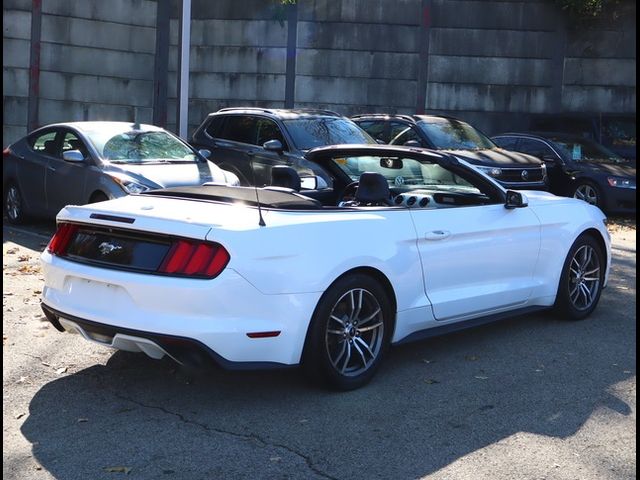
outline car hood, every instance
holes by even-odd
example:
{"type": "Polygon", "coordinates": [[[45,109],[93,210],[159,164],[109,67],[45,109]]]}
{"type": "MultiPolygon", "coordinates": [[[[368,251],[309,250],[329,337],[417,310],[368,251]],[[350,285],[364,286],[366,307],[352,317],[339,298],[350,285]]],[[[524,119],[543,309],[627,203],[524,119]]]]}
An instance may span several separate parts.
{"type": "Polygon", "coordinates": [[[569,169],[574,170],[595,172],[609,175],[636,178],[636,167],[628,165],[597,163],[593,162],[581,162],[579,163],[573,162],[569,165],[569,169]]]}
{"type": "Polygon", "coordinates": [[[200,185],[206,182],[213,182],[226,183],[224,173],[214,165],[208,162],[201,162],[149,164],[109,164],[105,171],[123,173],[133,178],[138,182],[153,188],[165,188],[177,186],[189,186],[200,185]]]}
{"type": "Polygon", "coordinates": [[[542,165],[542,161],[534,156],[518,152],[511,151],[499,149],[473,150],[442,150],[470,163],[476,165],[503,167],[534,167],[542,165]]]}

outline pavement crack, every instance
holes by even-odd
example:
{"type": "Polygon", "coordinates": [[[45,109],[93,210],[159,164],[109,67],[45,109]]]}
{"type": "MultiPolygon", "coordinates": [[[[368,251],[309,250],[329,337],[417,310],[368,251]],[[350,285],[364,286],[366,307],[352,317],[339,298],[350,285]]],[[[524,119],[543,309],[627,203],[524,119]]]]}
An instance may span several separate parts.
{"type": "Polygon", "coordinates": [[[287,445],[278,443],[271,442],[254,433],[245,434],[219,428],[212,427],[206,424],[187,418],[183,414],[169,410],[164,407],[157,405],[150,405],[128,397],[118,393],[114,393],[114,396],[120,399],[134,404],[144,408],[157,410],[177,418],[183,423],[196,426],[208,433],[215,433],[232,436],[238,438],[252,441],[262,447],[270,447],[282,449],[302,459],[310,470],[320,477],[331,480],[338,480],[338,479],[324,472],[315,466],[310,456],[306,455],[287,445]]]}

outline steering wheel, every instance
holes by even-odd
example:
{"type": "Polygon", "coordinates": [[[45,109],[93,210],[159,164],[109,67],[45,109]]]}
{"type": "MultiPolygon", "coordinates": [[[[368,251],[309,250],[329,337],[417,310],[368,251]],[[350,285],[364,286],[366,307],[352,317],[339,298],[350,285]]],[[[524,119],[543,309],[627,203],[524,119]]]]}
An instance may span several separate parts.
{"type": "Polygon", "coordinates": [[[354,200],[355,198],[356,191],[358,187],[359,182],[357,180],[346,185],[342,190],[338,196],[337,204],[340,205],[342,202],[354,200]]]}

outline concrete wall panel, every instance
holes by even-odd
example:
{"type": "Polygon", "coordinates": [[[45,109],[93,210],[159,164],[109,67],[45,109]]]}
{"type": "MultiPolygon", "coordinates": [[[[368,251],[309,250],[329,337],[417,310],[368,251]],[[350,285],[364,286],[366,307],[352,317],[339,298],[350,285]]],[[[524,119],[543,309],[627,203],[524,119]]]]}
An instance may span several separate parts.
{"type": "Polygon", "coordinates": [[[635,87],[580,86],[565,86],[563,90],[563,94],[562,98],[563,106],[567,111],[578,112],[588,112],[617,113],[619,114],[626,113],[636,114],[636,91],[635,87]]]}
{"type": "MultiPolygon", "coordinates": [[[[192,46],[190,53],[190,70],[194,72],[212,72],[276,74],[284,74],[286,70],[286,48],[266,48],[246,46],[228,47],[192,46]]],[[[177,47],[170,47],[169,64],[169,71],[177,71],[177,47]]]]}
{"type": "Polygon", "coordinates": [[[42,6],[43,13],[68,17],[75,17],[91,19],[107,22],[121,23],[127,25],[137,25],[151,27],[155,27],[156,11],[157,2],[149,0],[120,0],[98,1],[76,0],[44,0],[42,6]]]}
{"type": "Polygon", "coordinates": [[[141,123],[150,123],[152,116],[152,109],[149,108],[130,106],[80,102],[76,101],[62,100],[41,99],[39,103],[39,108],[41,112],[41,124],[47,124],[60,122],[73,121],[93,120],[100,121],[129,121],[133,122],[137,120],[141,123]]]}
{"type": "Polygon", "coordinates": [[[23,97],[27,97],[29,88],[28,84],[29,76],[29,72],[27,69],[9,68],[3,67],[3,97],[10,97],[14,96],[23,97]]]}
{"type": "MultiPolygon", "coordinates": [[[[191,45],[231,46],[282,47],[286,47],[287,30],[286,25],[275,21],[214,20],[204,20],[194,17],[191,26],[191,45]]],[[[178,44],[178,23],[176,19],[170,21],[170,42],[173,46],[178,44]]]]}
{"type": "Polygon", "coordinates": [[[9,10],[5,10],[3,13],[3,41],[8,38],[29,40],[31,31],[31,13],[27,11],[9,10]]]}
{"type": "Polygon", "coordinates": [[[6,67],[29,68],[30,54],[30,40],[10,39],[4,39],[3,44],[3,66],[6,67]]]}
{"type": "Polygon", "coordinates": [[[441,27],[500,29],[523,30],[539,30],[543,31],[554,30],[560,10],[550,2],[520,1],[484,1],[466,0],[433,0],[431,9],[432,27],[441,27]]]}
{"type": "Polygon", "coordinates": [[[422,12],[421,0],[394,0],[391,9],[388,0],[310,0],[299,2],[299,18],[304,21],[321,22],[350,22],[413,25],[419,25],[422,12]]]}
{"type": "Polygon", "coordinates": [[[129,52],[138,52],[150,54],[155,53],[155,28],[145,27],[78,18],[47,15],[43,15],[42,22],[42,41],[50,42],[68,45],[91,47],[129,52]]]}
{"type": "Polygon", "coordinates": [[[365,105],[389,105],[392,98],[392,105],[408,107],[415,105],[416,91],[416,82],[403,80],[370,80],[357,78],[318,77],[298,76],[296,84],[296,102],[308,103],[317,102],[323,104],[365,105]]]}
{"type": "Polygon", "coordinates": [[[598,59],[568,58],[565,61],[564,74],[564,85],[580,85],[587,86],[591,85],[610,86],[622,86],[635,87],[636,83],[636,63],[635,59],[616,59],[606,58],[598,59]]]}
{"type": "Polygon", "coordinates": [[[428,88],[427,95],[426,109],[435,109],[457,111],[518,112],[542,113],[549,110],[551,105],[551,89],[542,87],[529,87],[490,85],[472,85],[437,83],[430,83],[428,88]]]}
{"type": "Polygon", "coordinates": [[[468,83],[510,85],[549,86],[552,82],[553,66],[551,60],[503,58],[481,57],[446,56],[432,55],[429,60],[429,82],[468,83]]]}

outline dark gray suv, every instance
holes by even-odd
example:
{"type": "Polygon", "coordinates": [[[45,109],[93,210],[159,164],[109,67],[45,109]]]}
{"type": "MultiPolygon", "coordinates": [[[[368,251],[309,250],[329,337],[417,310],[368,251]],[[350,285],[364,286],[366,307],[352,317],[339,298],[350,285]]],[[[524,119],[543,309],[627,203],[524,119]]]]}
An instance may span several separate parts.
{"type": "Polygon", "coordinates": [[[219,167],[236,174],[243,185],[272,185],[272,167],[276,165],[285,165],[294,168],[302,179],[302,188],[319,189],[331,187],[331,178],[323,168],[305,158],[305,153],[315,147],[339,144],[371,144],[376,143],[370,136],[349,119],[334,112],[323,110],[299,109],[293,110],[257,108],[225,108],[208,115],[192,136],[190,143],[197,148],[207,149],[211,151],[210,160],[214,161],[219,167]]]}

